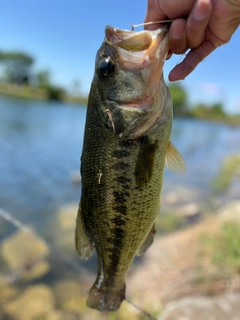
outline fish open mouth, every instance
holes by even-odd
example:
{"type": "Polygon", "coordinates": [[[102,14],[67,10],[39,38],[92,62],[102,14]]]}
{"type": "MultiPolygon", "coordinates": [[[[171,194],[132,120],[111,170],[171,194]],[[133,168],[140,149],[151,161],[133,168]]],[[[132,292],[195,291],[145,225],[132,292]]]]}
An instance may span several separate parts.
{"type": "MultiPolygon", "coordinates": [[[[156,30],[152,31],[148,31],[146,30],[138,32],[133,31],[123,30],[109,26],[106,27],[105,32],[105,41],[110,45],[114,45],[121,48],[125,49],[127,51],[133,52],[137,52],[146,50],[155,45],[156,39],[163,39],[168,31],[169,28],[168,25],[164,25],[164,26],[156,30]]],[[[159,42],[162,40],[158,41],[159,42]]]]}
{"type": "Polygon", "coordinates": [[[143,66],[148,62],[150,57],[164,61],[170,58],[172,54],[169,50],[167,35],[168,35],[169,25],[165,25],[160,28],[152,31],[146,30],[138,32],[126,30],[123,30],[109,26],[106,27],[105,32],[105,43],[115,48],[119,53],[119,57],[123,64],[129,66],[128,62],[132,63],[141,61],[143,66]]]}
{"type": "Polygon", "coordinates": [[[135,52],[142,51],[147,49],[151,46],[152,40],[152,36],[150,32],[148,31],[144,31],[136,33],[137,32],[121,30],[110,26],[107,26],[105,31],[106,37],[106,41],[110,44],[112,44],[122,48],[128,51],[135,52]]]}

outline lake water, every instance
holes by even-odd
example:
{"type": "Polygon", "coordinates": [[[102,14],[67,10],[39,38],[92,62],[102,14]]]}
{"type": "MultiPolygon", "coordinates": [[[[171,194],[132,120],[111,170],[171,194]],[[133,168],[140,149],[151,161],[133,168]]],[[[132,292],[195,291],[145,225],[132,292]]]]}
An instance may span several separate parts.
{"type": "MultiPolygon", "coordinates": [[[[32,285],[36,289],[38,284],[45,284],[54,291],[56,301],[63,291],[67,291],[66,300],[71,293],[78,306],[78,312],[90,312],[85,305],[87,293],[94,280],[97,270],[97,260],[96,253],[87,261],[79,259],[74,247],[74,229],[77,206],[75,205],[71,211],[64,210],[59,213],[60,208],[69,203],[78,203],[80,195],[80,185],[72,183],[71,176],[73,172],[79,172],[80,158],[82,147],[86,110],[85,106],[79,107],[58,102],[27,101],[0,97],[0,251],[0,282],[11,284],[21,293],[32,285]],[[44,271],[30,281],[24,279],[24,274],[29,276],[33,267],[38,267],[43,262],[49,266],[49,271],[44,271]],[[36,244],[36,239],[47,246],[49,253],[47,257],[42,257],[36,244]],[[27,242],[15,238],[20,234],[27,236],[27,242]],[[12,247],[6,251],[6,243],[12,247]],[[31,232],[26,234],[26,225],[31,232]],[[24,229],[18,234],[17,229],[24,229]],[[78,301],[83,301],[80,307],[78,301]]],[[[183,203],[196,203],[202,206],[209,201],[209,197],[211,193],[211,182],[222,162],[228,155],[240,152],[240,127],[230,127],[226,125],[191,119],[173,119],[172,141],[182,153],[188,168],[187,173],[183,176],[174,174],[166,170],[165,173],[161,212],[170,212],[171,206],[169,199],[172,195],[180,198],[183,203]]],[[[142,258],[136,258],[133,263],[135,266],[140,263],[142,258]]],[[[0,305],[0,319],[1,310],[5,307],[0,305]]]]}
{"type": "MultiPolygon", "coordinates": [[[[49,218],[50,213],[56,211],[63,205],[70,202],[79,202],[80,186],[72,184],[71,173],[79,170],[80,158],[82,147],[86,109],[84,106],[78,107],[58,102],[27,101],[0,97],[0,150],[1,154],[0,171],[0,207],[9,212],[23,222],[31,225],[38,230],[45,226],[49,218]]],[[[202,201],[206,200],[210,191],[210,185],[212,178],[217,171],[226,156],[240,151],[240,127],[232,127],[222,124],[192,119],[174,119],[173,123],[172,138],[173,142],[181,152],[186,162],[188,168],[187,173],[183,176],[170,173],[166,169],[163,194],[185,188],[192,191],[198,200],[202,201]]]]}

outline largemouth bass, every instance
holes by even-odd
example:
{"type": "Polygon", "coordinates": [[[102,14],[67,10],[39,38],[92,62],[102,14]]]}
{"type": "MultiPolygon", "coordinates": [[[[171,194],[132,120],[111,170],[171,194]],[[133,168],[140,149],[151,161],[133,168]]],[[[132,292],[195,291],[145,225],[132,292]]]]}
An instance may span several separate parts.
{"type": "Polygon", "coordinates": [[[82,192],[76,224],[76,232],[75,236],[76,248],[81,257],[87,259],[92,253],[95,247],[98,258],[98,272],[96,280],[90,291],[87,302],[90,307],[102,310],[117,310],[125,297],[125,277],[135,255],[144,253],[152,243],[155,231],[154,222],[160,210],[160,198],[165,164],[172,171],[181,172],[185,171],[185,164],[180,154],[170,141],[172,122],[172,103],[170,93],[163,79],[162,68],[169,51],[168,42],[168,29],[163,27],[155,31],[143,31],[139,32],[125,31],[108,26],[105,31],[105,39],[97,53],[94,76],[89,97],[81,162],[82,192]]]}

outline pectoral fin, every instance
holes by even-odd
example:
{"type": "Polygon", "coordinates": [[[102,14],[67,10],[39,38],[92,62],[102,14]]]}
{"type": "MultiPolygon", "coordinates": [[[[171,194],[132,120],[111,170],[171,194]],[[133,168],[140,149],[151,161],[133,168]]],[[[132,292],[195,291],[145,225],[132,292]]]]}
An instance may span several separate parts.
{"type": "Polygon", "coordinates": [[[135,176],[137,186],[141,188],[145,187],[151,179],[152,176],[155,159],[156,151],[158,148],[158,142],[157,140],[152,143],[149,140],[147,136],[145,136],[141,142],[140,145],[140,149],[136,163],[135,176]]]}
{"type": "Polygon", "coordinates": [[[145,253],[150,246],[152,245],[154,238],[154,236],[156,232],[155,228],[155,224],[153,224],[152,227],[149,232],[147,236],[144,241],[140,247],[137,252],[138,257],[139,256],[145,253]]]}
{"type": "Polygon", "coordinates": [[[94,247],[89,238],[86,232],[84,223],[81,212],[81,205],[80,203],[76,221],[75,238],[75,243],[76,249],[80,256],[84,259],[88,259],[91,255],[94,249],[94,247]]]}
{"type": "Polygon", "coordinates": [[[186,171],[186,165],[180,153],[174,145],[169,141],[165,158],[165,165],[167,168],[169,170],[176,173],[184,174],[186,171]]]}

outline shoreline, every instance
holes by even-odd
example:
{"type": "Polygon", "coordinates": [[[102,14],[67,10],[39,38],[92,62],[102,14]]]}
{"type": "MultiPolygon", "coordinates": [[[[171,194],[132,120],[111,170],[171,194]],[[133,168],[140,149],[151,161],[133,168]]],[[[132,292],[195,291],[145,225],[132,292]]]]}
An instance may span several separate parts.
{"type": "Polygon", "coordinates": [[[50,99],[48,89],[44,88],[32,87],[33,86],[22,85],[12,84],[0,82],[0,95],[7,96],[11,98],[30,99],[38,100],[43,101],[48,101],[52,100],[61,101],[74,104],[79,104],[79,105],[83,104],[86,105],[87,103],[88,97],[82,96],[74,96],[70,94],[64,93],[66,94],[62,94],[61,99],[50,99]]]}
{"type": "MultiPolygon", "coordinates": [[[[49,93],[46,88],[30,87],[32,86],[12,84],[0,82],[0,95],[2,95],[14,98],[27,99],[31,99],[43,101],[48,101],[52,100],[64,102],[69,103],[76,105],[87,105],[88,96],[75,96],[67,93],[61,94],[61,99],[52,99],[49,97],[49,93]]],[[[206,115],[207,116],[196,116],[192,115],[190,110],[189,114],[184,116],[176,115],[173,117],[180,118],[197,119],[202,120],[219,123],[223,123],[232,126],[240,126],[240,114],[231,114],[224,116],[215,115],[210,117],[206,115]]]]}

